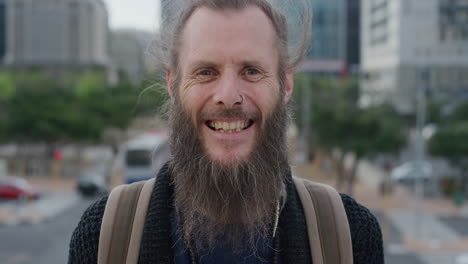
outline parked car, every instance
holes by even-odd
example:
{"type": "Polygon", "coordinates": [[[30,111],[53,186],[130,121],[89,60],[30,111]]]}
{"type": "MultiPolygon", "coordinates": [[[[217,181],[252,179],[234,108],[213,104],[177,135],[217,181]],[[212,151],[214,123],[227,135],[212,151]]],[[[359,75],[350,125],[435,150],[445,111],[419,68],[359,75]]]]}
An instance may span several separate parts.
{"type": "Polygon", "coordinates": [[[412,183],[418,180],[422,180],[423,182],[427,182],[432,179],[433,175],[433,170],[432,166],[429,162],[425,161],[410,161],[403,164],[393,169],[391,173],[391,178],[393,182],[404,183],[412,183]]]}
{"type": "Polygon", "coordinates": [[[40,198],[40,193],[29,184],[24,178],[9,176],[0,177],[0,199],[13,200],[23,199],[34,200],[40,198]]]}

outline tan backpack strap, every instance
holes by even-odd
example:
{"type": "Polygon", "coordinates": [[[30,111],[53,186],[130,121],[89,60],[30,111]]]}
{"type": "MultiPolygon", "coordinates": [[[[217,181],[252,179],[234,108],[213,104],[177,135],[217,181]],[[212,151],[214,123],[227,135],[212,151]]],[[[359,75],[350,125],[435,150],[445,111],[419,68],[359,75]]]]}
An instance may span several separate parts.
{"type": "Polygon", "coordinates": [[[105,209],[102,221],[99,241],[98,256],[98,264],[117,264],[124,263],[127,256],[127,251],[130,239],[134,217],[140,193],[145,182],[137,182],[129,185],[123,185],[116,187],[110,194],[105,209]]]}
{"type": "Polygon", "coordinates": [[[310,247],[312,258],[314,264],[324,264],[323,252],[319,229],[314,204],[310,195],[306,187],[303,182],[303,180],[296,177],[292,177],[294,182],[302,204],[306,220],[308,234],[310,247]]]}
{"type": "Polygon", "coordinates": [[[151,195],[154,187],[155,179],[156,178],[152,178],[145,183],[141,192],[133,223],[132,231],[130,241],[126,264],[136,264],[138,261],[141,242],[145,222],[148,208],[151,199],[151,195]]]}
{"type": "Polygon", "coordinates": [[[314,263],[337,264],[353,264],[352,244],[349,224],[345,209],[340,196],[336,190],[329,186],[293,177],[305,212],[307,225],[313,230],[316,226],[318,229],[322,259],[322,262],[315,262],[319,256],[313,257],[318,254],[319,247],[313,244],[317,243],[316,238],[310,237],[314,232],[309,232],[309,241],[311,244],[312,255],[314,263]],[[309,218],[314,216],[306,212],[311,210],[306,208],[312,206],[315,212],[315,221],[309,218]]]}

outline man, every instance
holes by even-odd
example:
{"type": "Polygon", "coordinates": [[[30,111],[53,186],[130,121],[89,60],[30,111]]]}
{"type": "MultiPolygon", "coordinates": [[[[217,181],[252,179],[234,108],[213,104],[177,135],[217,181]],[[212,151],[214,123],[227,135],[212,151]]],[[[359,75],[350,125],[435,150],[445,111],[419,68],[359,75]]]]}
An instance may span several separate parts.
{"type": "MultiPolygon", "coordinates": [[[[152,194],[144,227],[138,263],[311,263],[312,260],[302,206],[293,183],[287,155],[286,130],[289,119],[287,104],[293,92],[293,70],[300,57],[289,54],[287,26],[285,18],[265,0],[196,0],[187,2],[175,27],[170,27],[169,41],[161,50],[165,61],[168,90],[171,98],[169,114],[171,150],[174,158],[159,172],[152,194]]],[[[341,195],[351,231],[354,264],[383,263],[382,237],[377,221],[368,210],[346,195],[341,195]]],[[[69,263],[96,263],[101,222],[107,197],[88,208],[75,231],[70,246],[69,263]]],[[[297,53],[304,54],[304,48],[297,53]]]]}

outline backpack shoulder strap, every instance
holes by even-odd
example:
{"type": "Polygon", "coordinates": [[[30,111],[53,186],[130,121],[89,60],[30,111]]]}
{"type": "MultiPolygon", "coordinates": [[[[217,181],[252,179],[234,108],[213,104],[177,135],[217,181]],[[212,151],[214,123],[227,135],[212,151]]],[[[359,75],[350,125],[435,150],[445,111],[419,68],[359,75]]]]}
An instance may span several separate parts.
{"type": "Polygon", "coordinates": [[[155,182],[155,178],[152,178],[145,183],[141,192],[140,197],[138,201],[138,205],[135,213],[135,217],[133,222],[132,233],[131,235],[127,258],[127,264],[134,264],[138,262],[139,255],[144,226],[151,197],[155,182]]]}
{"type": "Polygon", "coordinates": [[[104,264],[137,263],[138,258],[139,242],[135,245],[130,244],[135,240],[133,232],[140,233],[140,241],[146,214],[147,207],[154,182],[154,178],[145,182],[138,182],[127,185],[121,185],[113,189],[110,194],[106,205],[102,221],[99,241],[98,256],[98,264],[104,264]],[[136,261],[132,262],[128,262],[128,257],[135,258],[135,253],[130,251],[130,249],[137,250],[136,255],[136,261]],[[139,204],[144,199],[148,199],[146,206],[139,204]],[[135,225],[143,222],[141,229],[135,225]]]}
{"type": "Polygon", "coordinates": [[[294,182],[304,209],[306,220],[313,262],[317,264],[353,264],[352,243],[348,219],[340,196],[338,192],[330,186],[294,177],[293,178],[294,182]]]}

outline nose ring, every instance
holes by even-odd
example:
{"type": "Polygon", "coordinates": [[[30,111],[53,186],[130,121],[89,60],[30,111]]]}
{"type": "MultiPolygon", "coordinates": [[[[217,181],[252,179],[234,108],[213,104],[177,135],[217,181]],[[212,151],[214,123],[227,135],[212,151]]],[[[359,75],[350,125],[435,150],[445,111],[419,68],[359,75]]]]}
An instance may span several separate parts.
{"type": "Polygon", "coordinates": [[[240,105],[241,104],[244,102],[244,99],[242,95],[240,93],[239,95],[241,99],[240,105]]]}

